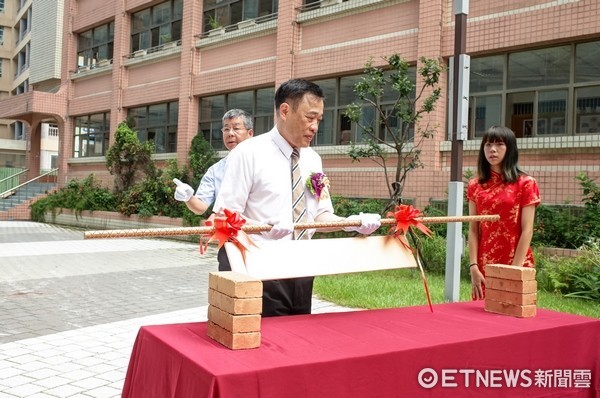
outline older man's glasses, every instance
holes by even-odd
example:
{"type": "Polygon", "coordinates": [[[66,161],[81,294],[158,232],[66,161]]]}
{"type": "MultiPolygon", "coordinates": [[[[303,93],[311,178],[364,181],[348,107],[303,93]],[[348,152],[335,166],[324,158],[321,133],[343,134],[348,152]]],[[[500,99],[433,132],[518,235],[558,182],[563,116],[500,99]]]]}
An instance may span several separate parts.
{"type": "Polygon", "coordinates": [[[232,128],[226,127],[221,129],[222,133],[227,134],[233,133],[237,135],[247,130],[245,127],[236,127],[232,128]]]}

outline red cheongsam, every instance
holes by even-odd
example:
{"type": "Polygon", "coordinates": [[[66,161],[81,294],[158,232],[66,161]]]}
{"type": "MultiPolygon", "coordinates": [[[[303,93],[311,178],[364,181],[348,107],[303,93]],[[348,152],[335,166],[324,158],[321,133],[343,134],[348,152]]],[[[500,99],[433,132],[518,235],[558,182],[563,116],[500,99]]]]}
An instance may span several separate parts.
{"type": "MultiPolygon", "coordinates": [[[[536,180],[530,176],[524,175],[519,176],[516,183],[505,183],[502,176],[498,173],[492,172],[491,178],[485,184],[479,184],[477,178],[470,179],[467,190],[467,198],[476,204],[476,215],[488,215],[497,214],[501,217],[499,221],[485,221],[479,222],[478,257],[478,267],[485,277],[485,264],[500,264],[511,265],[521,233],[521,208],[531,205],[537,206],[541,201],[539,190],[536,180]]],[[[534,266],[533,254],[530,246],[527,252],[523,266],[530,267],[534,266]]]]}

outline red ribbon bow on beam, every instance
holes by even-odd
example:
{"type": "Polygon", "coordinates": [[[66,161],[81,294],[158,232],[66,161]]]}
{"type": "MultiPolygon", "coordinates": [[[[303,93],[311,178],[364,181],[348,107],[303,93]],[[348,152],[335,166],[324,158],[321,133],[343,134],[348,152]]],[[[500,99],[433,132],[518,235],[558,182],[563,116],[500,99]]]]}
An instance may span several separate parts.
{"type": "Polygon", "coordinates": [[[411,206],[400,204],[395,207],[395,212],[387,212],[387,217],[393,217],[397,223],[391,230],[394,236],[405,246],[412,252],[415,259],[420,270],[429,306],[432,313],[433,311],[432,303],[425,274],[419,257],[419,253],[411,248],[406,238],[406,235],[409,231],[410,227],[415,227],[425,234],[426,236],[431,237],[432,231],[418,220],[419,215],[419,211],[411,206]]]}
{"type": "MultiPolygon", "coordinates": [[[[242,229],[242,227],[247,221],[237,213],[224,209],[224,216],[215,216],[214,221],[215,232],[213,234],[203,245],[202,241],[202,237],[200,237],[200,250],[201,254],[207,253],[206,252],[208,245],[211,241],[217,241],[219,250],[223,246],[225,242],[229,241],[235,244],[241,252],[243,258],[245,259],[245,251],[249,249],[250,246],[256,246],[246,233],[242,229]]],[[[207,220],[205,225],[210,226],[213,226],[213,221],[207,220]]]]}
{"type": "Polygon", "coordinates": [[[388,212],[386,217],[393,217],[397,222],[396,226],[392,229],[394,237],[405,236],[412,225],[417,228],[430,238],[432,231],[417,219],[419,216],[419,211],[411,206],[402,204],[396,206],[394,212],[388,212]]]}

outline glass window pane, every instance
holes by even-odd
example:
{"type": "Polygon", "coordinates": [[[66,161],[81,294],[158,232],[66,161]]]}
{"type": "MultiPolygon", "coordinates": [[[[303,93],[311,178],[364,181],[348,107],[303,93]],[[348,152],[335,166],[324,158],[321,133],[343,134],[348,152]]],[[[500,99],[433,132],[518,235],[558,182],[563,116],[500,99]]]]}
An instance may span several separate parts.
{"type": "Polygon", "coordinates": [[[215,16],[217,23],[218,21],[219,26],[225,26],[229,25],[230,18],[229,15],[229,7],[225,6],[226,7],[220,7],[215,10],[215,16]]]}
{"type": "Polygon", "coordinates": [[[132,33],[136,33],[150,28],[150,9],[147,9],[133,14],[132,21],[132,33]]]}
{"type": "Polygon", "coordinates": [[[168,123],[172,125],[173,124],[177,124],[178,122],[178,102],[171,102],[173,103],[169,103],[169,118],[168,123]]]}
{"type": "Polygon", "coordinates": [[[134,126],[133,128],[137,130],[145,128],[147,124],[147,120],[146,109],[145,107],[140,107],[138,108],[131,108],[128,113],[129,118],[133,120],[134,126]]]}
{"type": "Polygon", "coordinates": [[[182,23],[180,19],[179,21],[173,22],[171,26],[171,30],[172,40],[176,41],[181,39],[182,25],[182,23]]]}
{"type": "Polygon", "coordinates": [[[104,115],[102,114],[94,114],[90,115],[90,132],[94,132],[96,133],[104,131],[104,115]]]}
{"type": "Polygon", "coordinates": [[[222,123],[216,123],[216,122],[211,124],[211,144],[215,149],[219,150],[226,149],[226,148],[223,143],[223,135],[221,131],[221,129],[222,123]]]}
{"type": "Polygon", "coordinates": [[[475,114],[474,125],[471,130],[474,130],[474,137],[482,137],[487,129],[493,126],[501,125],[501,111],[502,101],[500,95],[495,95],[493,96],[486,96],[476,97],[472,100],[475,105],[475,114]]]}
{"type": "Polygon", "coordinates": [[[516,93],[507,95],[506,111],[507,125],[514,131],[517,138],[534,136],[533,113],[533,109],[535,94],[532,90],[531,92],[516,93]]]}
{"type": "Polygon", "coordinates": [[[597,42],[583,43],[576,46],[575,69],[575,81],[578,82],[600,81],[600,41],[595,41],[597,42]]]}
{"type": "Polygon", "coordinates": [[[333,145],[335,137],[334,136],[334,129],[333,125],[335,120],[334,117],[334,110],[326,110],[323,115],[323,119],[319,125],[319,127],[316,138],[316,143],[314,138],[313,140],[313,144],[318,145],[333,145]]]}
{"type": "Polygon", "coordinates": [[[314,81],[314,83],[320,86],[325,96],[325,107],[332,107],[336,105],[336,91],[337,79],[327,79],[323,80],[314,81]]]}
{"type": "Polygon", "coordinates": [[[258,17],[258,0],[245,0],[243,3],[243,19],[254,19],[258,17]]]}
{"type": "Polygon", "coordinates": [[[210,142],[210,139],[211,123],[209,122],[205,123],[200,123],[199,126],[199,132],[207,142],[210,142]]]}
{"type": "Polygon", "coordinates": [[[504,57],[500,55],[499,56],[495,56],[471,59],[470,88],[470,93],[485,92],[495,90],[501,90],[503,87],[504,57]]]}
{"type": "Polygon", "coordinates": [[[170,22],[171,16],[171,6],[170,1],[167,1],[158,5],[153,8],[152,13],[152,19],[153,25],[160,25],[164,23],[170,22]]]}
{"type": "Polygon", "coordinates": [[[590,87],[580,88],[576,90],[576,101],[577,105],[576,112],[576,126],[575,131],[580,134],[595,133],[600,132],[600,86],[590,87]]]}
{"type": "Polygon", "coordinates": [[[235,24],[243,20],[243,11],[242,7],[243,7],[242,1],[232,3],[230,7],[231,18],[229,24],[235,24]]]}
{"type": "Polygon", "coordinates": [[[253,114],[253,91],[244,91],[246,92],[233,93],[228,95],[227,104],[227,109],[240,109],[244,110],[249,113],[253,114]]]}
{"type": "Polygon", "coordinates": [[[224,99],[224,95],[216,95],[218,96],[205,97],[201,99],[200,110],[200,121],[206,121],[216,119],[220,121],[222,117],[225,112],[224,99]]]}
{"type": "Polygon", "coordinates": [[[349,77],[344,77],[340,79],[340,88],[339,105],[348,105],[359,99],[354,92],[354,87],[360,80],[362,76],[351,76],[349,77]]]}
{"type": "Polygon", "coordinates": [[[562,46],[531,51],[527,51],[511,54],[509,55],[508,74],[508,88],[512,89],[517,88],[540,86],[569,83],[570,59],[571,51],[569,46],[562,46]]]}
{"type": "Polygon", "coordinates": [[[257,90],[256,115],[267,115],[272,116],[274,113],[274,88],[266,88],[257,90]]]}
{"type": "Polygon", "coordinates": [[[94,36],[93,34],[94,45],[102,44],[107,42],[108,40],[108,27],[107,25],[103,25],[94,29],[94,36]]]}
{"type": "Polygon", "coordinates": [[[149,31],[145,31],[140,33],[140,40],[139,49],[143,49],[151,47],[151,32],[149,31]]]}
{"type": "Polygon", "coordinates": [[[92,47],[92,32],[91,30],[89,31],[83,32],[78,35],[78,50],[83,50],[88,49],[92,47]]]}
{"type": "Polygon", "coordinates": [[[565,134],[567,102],[568,90],[558,90],[556,91],[550,91],[540,92],[538,98],[537,132],[537,135],[562,134],[565,134]]]}
{"type": "Polygon", "coordinates": [[[183,15],[183,0],[173,0],[173,20],[182,19],[183,15]]]}
{"type": "Polygon", "coordinates": [[[268,0],[259,0],[259,16],[263,16],[272,14],[273,13],[277,12],[277,5],[278,1],[268,0]]]}
{"type": "Polygon", "coordinates": [[[274,121],[273,116],[262,116],[260,117],[256,117],[254,121],[254,136],[259,135],[265,133],[269,131],[273,128],[274,124],[274,121]]]}
{"type": "Polygon", "coordinates": [[[148,126],[153,126],[166,125],[167,121],[167,113],[166,104],[157,104],[149,106],[149,117],[148,126]]]}

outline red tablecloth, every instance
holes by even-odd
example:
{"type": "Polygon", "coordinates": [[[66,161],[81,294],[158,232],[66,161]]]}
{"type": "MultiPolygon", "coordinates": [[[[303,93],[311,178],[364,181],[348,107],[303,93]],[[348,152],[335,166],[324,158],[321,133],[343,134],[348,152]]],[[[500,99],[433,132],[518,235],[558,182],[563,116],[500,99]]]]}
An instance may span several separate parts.
{"type": "Polygon", "coordinates": [[[434,314],[426,306],[405,308],[269,318],[262,319],[262,343],[259,349],[231,351],[206,336],[206,323],[197,323],[141,327],[134,346],[123,391],[124,398],[213,397],[424,397],[464,397],[485,395],[491,397],[600,397],[600,320],[539,309],[537,317],[521,319],[484,312],[482,301],[434,305],[434,314]],[[545,381],[549,386],[536,385],[539,380],[545,381]]]}

